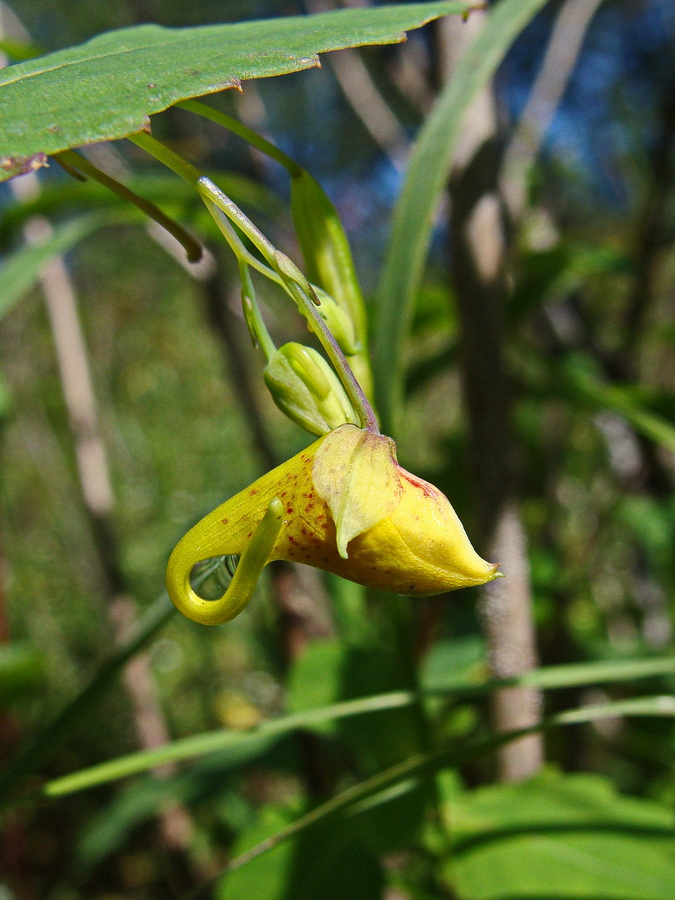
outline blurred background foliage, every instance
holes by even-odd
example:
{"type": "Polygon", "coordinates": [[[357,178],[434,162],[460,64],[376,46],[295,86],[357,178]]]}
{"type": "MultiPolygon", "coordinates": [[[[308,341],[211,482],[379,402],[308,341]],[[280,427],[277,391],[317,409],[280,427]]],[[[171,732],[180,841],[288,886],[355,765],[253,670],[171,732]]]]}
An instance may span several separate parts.
{"type": "MultiPolygon", "coordinates": [[[[399,898],[669,900],[675,893],[672,853],[674,721],[669,717],[614,718],[546,732],[544,769],[523,781],[498,780],[492,753],[461,755],[435,779],[403,778],[219,880],[221,866],[329,798],[419,753],[489,739],[486,646],[474,591],[425,600],[373,597],[335,578],[278,567],[270,571],[250,609],[224,628],[206,629],[174,616],[156,633],[128,676],[100,694],[78,727],[46,749],[28,787],[144,747],[220,728],[245,729],[277,716],[383,692],[443,689],[420,705],[348,718],[206,756],[196,761],[24,808],[3,820],[0,896],[51,900],[180,897],[214,877],[204,895],[228,898],[399,898]]],[[[54,166],[40,175],[41,193],[20,204],[5,184],[0,189],[0,251],[7,265],[31,216],[46,215],[56,227],[85,212],[100,217],[64,257],[77,298],[114,500],[102,515],[83,499],[74,431],[40,285],[11,305],[0,320],[1,503],[0,724],[2,762],[7,763],[90,682],[134,619],[160,595],[168,552],[188,527],[263,471],[307,444],[307,437],[281,415],[262,388],[262,359],[253,353],[237,312],[236,269],[194,197],[128,143],[91,147],[91,158],[206,238],[218,268],[188,272],[144,223],[96,185],[75,183],[54,166]]],[[[512,393],[512,428],[539,661],[542,666],[665,659],[672,653],[675,568],[675,208],[675,8],[669,0],[605,0],[586,25],[578,55],[571,53],[569,78],[524,179],[522,206],[506,225],[509,258],[503,353],[512,393]]],[[[361,50],[368,85],[376,85],[389,117],[373,135],[374,108],[359,115],[364,84],[325,57],[323,69],[245,84],[245,92],[216,95],[208,101],[267,135],[319,179],[336,204],[350,238],[364,290],[373,296],[409,147],[442,82],[453,44],[435,23],[398,46],[361,50]]],[[[444,488],[472,534],[481,534],[470,486],[473,460],[463,399],[461,321],[449,267],[454,235],[449,202],[435,228],[428,272],[418,296],[405,360],[406,396],[398,443],[401,463],[444,488]]],[[[27,32],[22,39],[3,3],[4,35],[50,52],[106,30],[144,22],[183,26],[315,12],[331,4],[271,0],[82,2],[12,0],[11,7],[27,32]]],[[[296,255],[284,172],[214,125],[173,109],[152,120],[154,132],[218,181],[278,245],[296,255]]],[[[548,3],[513,45],[494,82],[500,150],[511,145],[559,19],[575,0],[548,3]]],[[[640,679],[562,678],[544,697],[546,714],[673,691],[673,672],[640,679]]],[[[268,322],[279,342],[304,334],[304,327],[275,296],[268,296],[268,322]]]]}

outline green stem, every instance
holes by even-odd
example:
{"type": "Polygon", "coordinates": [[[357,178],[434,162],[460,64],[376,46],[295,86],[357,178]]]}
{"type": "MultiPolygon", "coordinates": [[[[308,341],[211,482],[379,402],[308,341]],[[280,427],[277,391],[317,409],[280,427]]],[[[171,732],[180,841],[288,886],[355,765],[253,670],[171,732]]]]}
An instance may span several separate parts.
{"type": "Polygon", "coordinates": [[[269,240],[224,192],[207,177],[202,175],[198,180],[196,187],[201,197],[213,204],[227,216],[230,221],[234,222],[256,247],[272,268],[277,269],[277,250],[269,240]]]}
{"type": "Polygon", "coordinates": [[[80,172],[95,180],[126,201],[135,205],[176,238],[185,249],[187,257],[190,262],[196,262],[201,259],[203,251],[201,244],[182,226],[163,212],[153,203],[138,195],[127,187],[101,170],[84,157],[70,150],[66,150],[54,155],[57,162],[77,178],[80,172]]]}
{"type": "MultiPolygon", "coordinates": [[[[323,264],[323,275],[330,275],[327,286],[321,277],[313,278],[316,283],[328,288],[338,305],[346,311],[354,324],[357,342],[362,345],[362,349],[352,361],[361,367],[361,378],[366,380],[367,387],[364,392],[368,397],[371,382],[370,363],[366,351],[367,343],[365,309],[353,266],[347,240],[334,207],[319,185],[308,172],[272,143],[233,118],[199,101],[185,100],[176,105],[212,121],[239,136],[252,146],[283,166],[291,177],[292,183],[291,193],[294,221],[307,266],[311,264],[312,254],[308,251],[307,242],[312,243],[317,222],[308,230],[300,228],[298,218],[306,222],[308,210],[313,207],[323,221],[324,238],[320,258],[332,257],[329,265],[323,264]],[[304,201],[297,207],[298,197],[304,197],[304,201]],[[293,200],[294,190],[298,195],[293,200]],[[336,279],[340,289],[336,290],[336,279]],[[310,205],[310,196],[314,199],[310,205]]],[[[322,266],[314,274],[320,276],[322,266]]]]}
{"type": "Polygon", "coordinates": [[[309,281],[292,261],[274,247],[271,243],[237,206],[209,179],[203,175],[196,186],[207,205],[213,204],[241,229],[281,278],[284,287],[305,317],[311,324],[336,371],[351,402],[361,421],[361,426],[374,433],[379,433],[376,417],[346,358],[316,308],[320,303],[309,281]]]}
{"type": "Polygon", "coordinates": [[[427,777],[440,769],[458,766],[497,749],[529,734],[550,730],[555,727],[597,721],[622,715],[633,716],[673,715],[674,711],[670,697],[648,697],[563,712],[545,719],[533,726],[512,731],[476,741],[469,741],[460,746],[444,747],[415,755],[345,790],[316,807],[232,860],[217,874],[195,888],[184,900],[190,900],[203,895],[206,889],[225,874],[243,866],[282,843],[301,834],[317,823],[327,821],[339,815],[355,815],[369,808],[369,801],[392,786],[408,779],[427,777]]]}
{"type": "Polygon", "coordinates": [[[127,138],[173,171],[192,185],[196,187],[201,175],[200,171],[147,132],[140,132],[126,136],[127,138]]]}
{"type": "Polygon", "coordinates": [[[283,166],[291,176],[300,176],[305,171],[291,158],[273,144],[235,119],[203,103],[193,100],[184,100],[175,105],[208,119],[232,132],[263,153],[283,166]]]}
{"type": "MultiPolygon", "coordinates": [[[[42,789],[43,795],[54,797],[93,787],[148,770],[168,762],[179,762],[232,747],[236,749],[252,742],[275,739],[296,729],[309,729],[321,723],[383,710],[404,708],[420,702],[417,691],[397,691],[324,706],[286,715],[263,723],[247,731],[222,730],[183,738],[161,747],[143,750],[78,771],[49,782],[42,789]]],[[[444,697],[466,701],[478,699],[501,688],[533,683],[545,690],[566,689],[572,686],[625,682],[675,674],[675,660],[668,657],[643,660],[631,660],[578,664],[543,668],[505,679],[494,679],[478,685],[460,681],[422,690],[422,697],[444,697]]],[[[657,713],[660,707],[670,703],[670,715],[675,713],[672,698],[666,698],[667,702],[641,697],[630,700],[630,709],[657,713]]],[[[587,708],[565,712],[564,717],[584,715],[587,708]]],[[[211,574],[219,561],[215,561],[200,577],[200,582],[211,574]]],[[[610,704],[614,711],[617,704],[610,704]]]]}
{"type": "Polygon", "coordinates": [[[335,339],[316,309],[320,303],[310,283],[294,263],[277,249],[241,210],[208,178],[155,138],[143,131],[128,137],[134,142],[197,188],[210,211],[212,203],[241,229],[281,278],[283,286],[312,326],[336,371],[351,402],[361,421],[361,427],[375,434],[379,433],[377,418],[365,394],[335,339]]]}
{"type": "Polygon", "coordinates": [[[253,284],[250,274],[249,267],[253,267],[269,278],[283,287],[283,282],[278,274],[259,260],[246,249],[229,220],[215,204],[203,197],[206,206],[228,243],[237,258],[242,288],[242,305],[244,314],[249,331],[255,343],[259,345],[268,361],[276,351],[276,347],[269,334],[259,309],[253,284]]]}
{"type": "Polygon", "coordinates": [[[318,312],[312,298],[316,296],[307,281],[308,291],[292,277],[284,278],[284,272],[280,271],[288,291],[304,315],[310,322],[338,375],[353,407],[361,421],[361,427],[375,434],[379,434],[379,428],[376,416],[360,384],[356,378],[347,360],[330,330],[318,312]]]}
{"type": "Polygon", "coordinates": [[[238,236],[229,219],[217,205],[203,196],[205,204],[232,250],[239,259],[246,262],[249,267],[253,268],[280,286],[285,289],[283,280],[279,274],[251,253],[245,246],[238,236]]]}
{"type": "Polygon", "coordinates": [[[242,287],[242,305],[245,318],[251,333],[263,352],[268,363],[276,351],[276,346],[270,336],[259,309],[253,283],[250,274],[249,267],[244,260],[238,259],[239,270],[242,287]]]}

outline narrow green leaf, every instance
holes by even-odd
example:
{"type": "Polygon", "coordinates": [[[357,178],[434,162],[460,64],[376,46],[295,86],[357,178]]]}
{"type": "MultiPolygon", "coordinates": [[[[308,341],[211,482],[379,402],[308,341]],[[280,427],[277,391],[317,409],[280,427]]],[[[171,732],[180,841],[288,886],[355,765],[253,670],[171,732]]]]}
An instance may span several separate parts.
{"type": "Polygon", "coordinates": [[[591,374],[580,366],[568,365],[562,367],[563,376],[576,395],[594,406],[612,410],[622,417],[638,432],[675,454],[675,425],[643,404],[628,387],[609,384],[591,374]]]}
{"type": "Polygon", "coordinates": [[[675,656],[665,656],[651,659],[619,660],[604,661],[547,667],[524,673],[518,677],[517,684],[528,685],[545,689],[562,689],[589,684],[620,682],[630,682],[636,679],[662,676],[675,674],[675,656]]]}
{"type": "Polygon", "coordinates": [[[384,695],[364,698],[306,711],[266,722],[246,732],[220,731],[197,735],[174,742],[155,749],[142,751],[95,766],[49,782],[42,788],[45,795],[53,797],[71,793],[147,770],[163,764],[240,746],[244,742],[259,742],[265,746],[287,733],[300,728],[308,728],[335,719],[409,705],[417,699],[405,691],[384,695]]]}
{"type": "Polygon", "coordinates": [[[413,303],[421,281],[429,246],[435,213],[450,174],[464,114],[480,90],[489,82],[510,46],[521,30],[545,4],[546,0],[502,0],[488,18],[484,28],[462,55],[456,69],[422,128],[413,150],[407,175],[395,212],[392,233],[378,290],[374,336],[374,373],[376,401],[385,433],[396,436],[396,411],[402,395],[404,350],[410,323],[413,303]]]}
{"type": "MultiPolygon", "coordinates": [[[[259,743],[266,748],[271,741],[297,729],[319,729],[326,723],[349,717],[410,706],[419,702],[419,694],[411,692],[396,691],[299,711],[264,723],[247,731],[225,730],[192,736],[157,748],[137,752],[48,782],[42,792],[48,796],[61,796],[145,771],[165,763],[182,761],[217,751],[234,750],[247,743],[259,743]]],[[[553,667],[530,672],[518,678],[493,681],[478,685],[462,683],[433,688],[428,694],[451,694],[459,696],[477,696],[502,687],[525,683],[536,686],[561,688],[573,685],[630,680],[675,673],[675,659],[670,658],[553,667]]],[[[574,710],[565,715],[588,715],[585,708],[580,711],[574,710]]],[[[639,698],[629,704],[628,709],[637,709],[639,698]]]]}
{"type": "Polygon", "coordinates": [[[49,154],[93,142],[116,139],[147,128],[149,116],[162,111],[178,101],[239,86],[242,80],[285,74],[319,65],[319,53],[350,47],[401,42],[407,32],[445,14],[466,12],[476,3],[456,2],[405,3],[394,6],[347,9],[310,16],[174,29],[149,24],[104,33],[83,44],[6,68],[0,76],[0,181],[15,174],[16,158],[31,160],[38,153],[49,154]]]}
{"type": "Polygon", "coordinates": [[[482,695],[503,687],[511,687],[527,685],[545,690],[556,689],[565,689],[576,686],[628,682],[638,679],[671,675],[675,675],[675,656],[662,656],[653,658],[606,660],[545,667],[528,671],[512,678],[498,679],[475,683],[459,682],[451,678],[442,680],[433,676],[423,681],[422,686],[427,693],[446,693],[464,697],[482,695]]]}
{"type": "Polygon", "coordinates": [[[108,225],[129,221],[137,218],[136,213],[126,210],[109,210],[82,216],[57,227],[49,239],[38,245],[27,245],[22,247],[7,258],[3,266],[2,275],[0,282],[0,318],[6,314],[35,284],[42,268],[51,258],[68,252],[82,240],[95,231],[108,225]]]}

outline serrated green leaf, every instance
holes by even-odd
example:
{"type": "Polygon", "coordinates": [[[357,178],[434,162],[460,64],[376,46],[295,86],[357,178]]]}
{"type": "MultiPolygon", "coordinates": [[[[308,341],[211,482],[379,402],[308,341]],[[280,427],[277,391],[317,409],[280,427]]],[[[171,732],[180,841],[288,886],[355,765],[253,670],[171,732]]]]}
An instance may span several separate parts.
{"type": "Polygon", "coordinates": [[[620,796],[604,778],[588,775],[565,776],[549,773],[519,785],[488,786],[469,794],[452,795],[447,804],[453,827],[453,854],[445,875],[457,895],[475,900],[501,900],[513,897],[545,898],[554,897],[558,900],[596,900],[600,898],[620,898],[624,900],[668,900],[675,895],[675,838],[670,810],[661,805],[647,800],[620,796]]]}
{"type": "Polygon", "coordinates": [[[321,52],[366,45],[402,42],[406,31],[446,14],[467,12],[475,3],[454,2],[412,3],[390,6],[341,10],[311,16],[175,29],[149,24],[108,32],[80,45],[6,68],[0,78],[0,181],[29,168],[37,154],[50,154],[94,142],[116,139],[147,128],[149,117],[182,100],[239,86],[242,80],[285,74],[317,66],[321,52]]]}

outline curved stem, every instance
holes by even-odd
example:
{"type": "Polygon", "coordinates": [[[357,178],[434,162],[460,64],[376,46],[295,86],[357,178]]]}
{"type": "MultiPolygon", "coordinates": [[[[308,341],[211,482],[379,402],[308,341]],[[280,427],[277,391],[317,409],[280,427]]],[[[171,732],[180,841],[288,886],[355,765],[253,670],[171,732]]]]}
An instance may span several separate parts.
{"type": "Polygon", "coordinates": [[[195,187],[201,176],[201,172],[161,142],[145,131],[134,134],[128,134],[127,138],[190,183],[195,187]]]}
{"type": "Polygon", "coordinates": [[[187,618],[204,625],[218,625],[230,620],[239,614],[250,601],[263,568],[270,560],[270,555],[283,525],[284,506],[276,496],[270,502],[265,513],[242,554],[231,582],[223,596],[214,601],[206,600],[199,596],[191,585],[190,576],[195,564],[201,561],[193,546],[194,540],[185,541],[189,534],[178,543],[169,560],[166,579],[167,590],[173,603],[187,618]]]}
{"type": "Polygon", "coordinates": [[[244,316],[250,332],[254,340],[260,347],[268,363],[276,351],[276,347],[268,331],[263,319],[258,305],[254,287],[247,262],[239,258],[238,263],[242,289],[242,304],[244,316]]]}
{"type": "Polygon", "coordinates": [[[290,157],[273,144],[235,119],[203,103],[193,100],[183,100],[174,105],[208,119],[232,132],[263,153],[283,166],[291,176],[300,176],[305,170],[290,157]]]}
{"type": "Polygon", "coordinates": [[[74,151],[66,150],[54,155],[54,159],[68,171],[76,177],[83,173],[98,182],[123,199],[135,205],[177,239],[185,249],[187,257],[190,262],[198,262],[202,257],[203,249],[200,243],[179,223],[168,216],[152,202],[138,195],[126,186],[101,170],[84,157],[74,151]]]}
{"type": "Polygon", "coordinates": [[[233,222],[241,229],[271,266],[276,270],[276,248],[257,227],[221,189],[207,176],[201,175],[196,183],[197,190],[202,198],[213,204],[218,208],[233,222]]]}
{"type": "MultiPolygon", "coordinates": [[[[364,392],[356,378],[346,358],[326,324],[316,310],[320,303],[309,281],[292,261],[278,250],[226,194],[209,179],[158,140],[144,131],[128,137],[195,187],[211,212],[213,206],[222,211],[251,241],[274,271],[281,277],[282,285],[311,324],[336,371],[351,402],[361,421],[361,427],[373,433],[379,433],[377,418],[364,392]]],[[[228,239],[227,233],[221,228],[228,239]]]]}
{"type": "Polygon", "coordinates": [[[214,205],[233,221],[252,242],[279,276],[284,287],[314,330],[336,371],[355,410],[360,418],[362,427],[374,433],[379,433],[377,419],[345,356],[316,308],[320,303],[309,281],[292,261],[274,247],[271,243],[237,206],[208,177],[204,176],[198,180],[197,189],[209,208],[214,205]]]}
{"type": "Polygon", "coordinates": [[[268,361],[276,351],[276,347],[266,327],[258,306],[254,287],[250,274],[249,267],[253,267],[271,280],[284,287],[281,277],[247,250],[227,217],[215,204],[203,197],[206,206],[228,243],[237,258],[242,288],[242,305],[245,319],[254,344],[259,345],[268,361]]]}
{"type": "Polygon", "coordinates": [[[240,239],[228,218],[218,206],[202,194],[205,204],[232,250],[238,258],[283,288],[283,280],[279,274],[260,260],[247,249],[240,239]]]}

